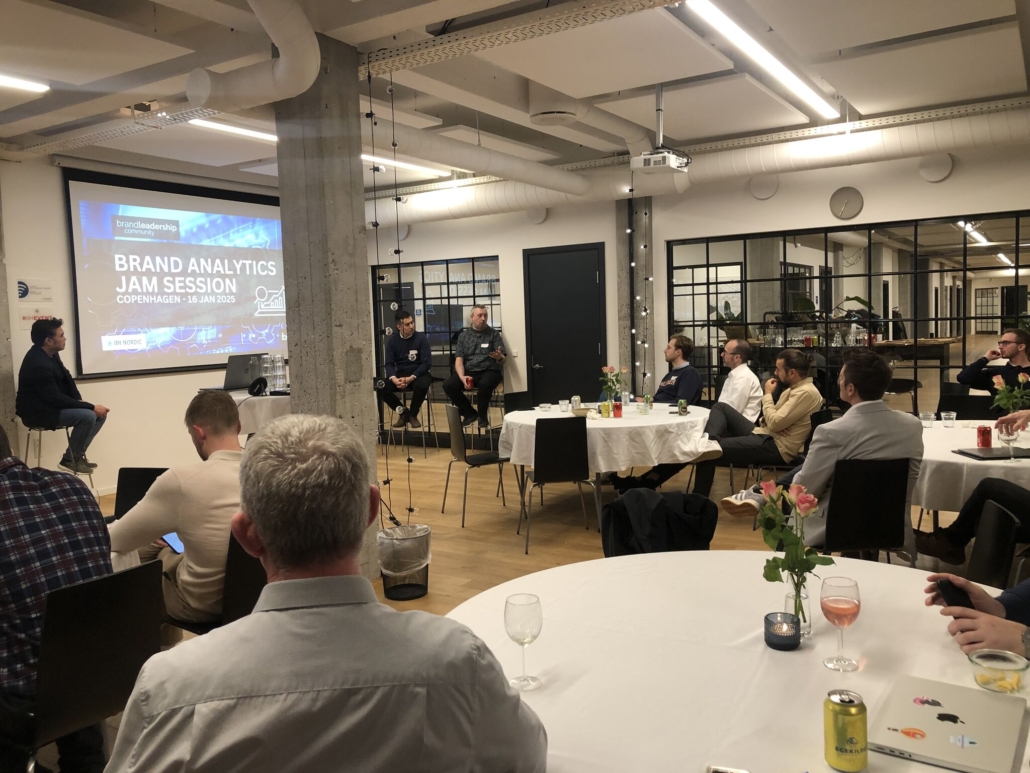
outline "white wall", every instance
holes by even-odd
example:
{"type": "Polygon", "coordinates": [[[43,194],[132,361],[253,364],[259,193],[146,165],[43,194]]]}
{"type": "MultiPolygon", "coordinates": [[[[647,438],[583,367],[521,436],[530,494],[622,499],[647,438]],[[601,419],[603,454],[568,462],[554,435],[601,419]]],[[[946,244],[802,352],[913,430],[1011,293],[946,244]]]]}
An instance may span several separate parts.
{"type": "MultiPolygon", "coordinates": [[[[66,210],[61,172],[44,159],[21,163],[0,161],[0,207],[2,211],[12,335],[12,353],[17,365],[31,345],[28,332],[20,329],[21,308],[17,296],[17,279],[23,277],[50,281],[54,291],[53,314],[63,319],[69,344],[61,360],[75,374],[73,293],[66,210]]],[[[166,467],[198,460],[183,423],[185,409],[198,388],[218,384],[222,378],[221,370],[196,373],[140,376],[77,382],[84,399],[111,408],[106,425],[89,450],[89,459],[99,465],[93,479],[101,494],[114,491],[118,469],[123,466],[145,466],[166,467]]],[[[65,446],[63,433],[45,433],[42,466],[54,469],[65,446]]],[[[29,458],[26,448],[22,448],[22,458],[29,458]]],[[[35,448],[30,457],[35,464],[35,448]]],[[[18,441],[24,446],[25,434],[18,441]]]]}
{"type": "MultiPolygon", "coordinates": [[[[523,250],[600,242],[604,243],[606,283],[606,337],[609,363],[618,364],[618,317],[617,313],[615,201],[549,209],[547,219],[541,224],[530,224],[524,212],[412,225],[407,238],[401,243],[403,263],[497,255],[499,259],[503,335],[511,354],[505,369],[505,388],[509,393],[527,390],[527,366],[523,250]]],[[[384,229],[380,234],[380,263],[395,263],[393,252],[395,235],[392,229],[384,229]]],[[[370,231],[368,238],[370,266],[376,263],[374,235],[370,231]]]]}

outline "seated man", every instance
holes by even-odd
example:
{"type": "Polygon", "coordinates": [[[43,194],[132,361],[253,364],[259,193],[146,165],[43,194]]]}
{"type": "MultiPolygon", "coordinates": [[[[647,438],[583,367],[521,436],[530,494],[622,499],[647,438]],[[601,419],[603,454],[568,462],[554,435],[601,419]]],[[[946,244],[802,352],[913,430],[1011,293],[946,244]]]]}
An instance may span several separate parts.
{"type": "Polygon", "coordinates": [[[83,401],[71,375],[62,363],[59,353],[65,349],[66,337],[60,319],[46,319],[33,322],[30,334],[33,346],[24,357],[20,370],[15,412],[27,426],[41,429],[71,428],[70,444],[59,463],[61,467],[72,472],[89,473],[97,466],[87,461],[86,451],[94,438],[103,426],[109,411],[106,407],[83,401]]]}
{"type": "Polygon", "coordinates": [[[919,531],[915,533],[916,545],[919,553],[935,557],[947,563],[958,565],[966,561],[965,546],[975,537],[984,507],[988,501],[993,501],[1013,514],[1021,522],[1016,534],[1016,543],[1030,543],[1030,491],[1012,482],[996,478],[983,478],[963,505],[956,520],[949,526],[929,533],[919,531]]]}
{"type": "MultiPolygon", "coordinates": [[[[25,771],[31,751],[29,726],[23,715],[33,704],[46,598],[49,591],[111,573],[110,547],[101,511],[89,488],[73,475],[28,467],[14,456],[6,433],[0,428],[0,581],[4,590],[0,596],[0,771],[25,771]]],[[[75,773],[102,773],[106,764],[103,727],[98,724],[69,734],[57,740],[60,770],[75,773]]]]}
{"type": "Polygon", "coordinates": [[[170,773],[187,769],[196,773],[364,770],[373,771],[545,771],[548,738],[538,718],[508,683],[497,660],[483,641],[455,621],[420,611],[399,613],[378,602],[372,584],[361,575],[360,553],[366,529],[378,519],[379,495],[362,439],[342,420],[328,416],[288,415],[270,422],[249,442],[240,468],[241,510],[232,520],[233,533],[247,551],[261,560],[269,579],[252,614],[202,637],[196,637],[151,658],[142,669],[124,713],[108,772],[170,773]]]}
{"type": "MultiPolygon", "coordinates": [[[[912,415],[892,410],[882,399],[891,381],[891,368],[881,355],[866,347],[847,351],[838,379],[841,399],[851,406],[841,419],[818,426],[812,436],[809,451],[803,463],[777,481],[777,485],[803,484],[819,501],[819,510],[806,521],[805,538],[807,545],[822,546],[835,465],[838,459],[880,459],[909,458],[908,492],[910,496],[919,474],[923,452],[922,427],[919,419],[912,415]]],[[[756,487],[720,501],[723,508],[732,515],[752,517],[758,512],[763,499],[756,487]]]]}
{"type": "Polygon", "coordinates": [[[751,347],[745,339],[732,339],[726,343],[721,356],[723,365],[730,370],[719,397],[718,402],[726,404],[750,421],[755,422],[760,414],[763,390],[757,376],[747,365],[751,355],[751,347]]]}
{"type": "Polygon", "coordinates": [[[964,653],[968,654],[981,649],[1000,649],[1030,658],[1030,580],[1025,581],[1013,588],[1005,591],[997,597],[991,597],[984,588],[963,578],[950,574],[932,574],[927,577],[931,584],[925,588],[927,606],[938,605],[944,607],[940,614],[954,618],[948,625],[948,630],[964,653]],[[945,606],[935,582],[946,579],[968,594],[975,608],[945,606]]]}
{"type": "Polygon", "coordinates": [[[962,369],[956,378],[958,383],[968,385],[972,388],[989,391],[993,395],[997,393],[993,380],[996,375],[1000,375],[1007,386],[1014,387],[1019,385],[1018,379],[1021,374],[1030,375],[1030,359],[1028,355],[1030,347],[1030,332],[1020,328],[1012,328],[1004,331],[996,349],[990,350],[982,357],[962,369]],[[989,362],[1000,358],[1008,359],[1007,363],[1001,366],[988,366],[989,362]]]}
{"type": "Polygon", "coordinates": [[[238,439],[240,424],[236,403],[228,393],[220,391],[202,391],[191,400],[185,415],[185,423],[201,462],[170,469],[157,478],[141,501],[110,527],[111,550],[121,553],[139,549],[141,561],[160,559],[163,566],[163,592],[167,614],[176,619],[194,622],[216,621],[222,613],[223,588],[231,520],[239,508],[239,467],[242,454],[238,439]],[[183,543],[184,552],[179,554],[156,540],[174,531],[183,543]]]}
{"type": "Polygon", "coordinates": [[[387,341],[385,349],[385,367],[387,379],[384,386],[375,390],[381,400],[397,414],[393,427],[399,428],[407,424],[414,428],[422,427],[417,417],[432,384],[430,370],[432,363],[431,348],[426,334],[415,330],[414,321],[409,311],[401,309],[395,313],[396,332],[387,341]],[[395,392],[409,388],[413,391],[410,407],[405,408],[397,397],[395,392]]]}
{"type": "MultiPolygon", "coordinates": [[[[703,391],[700,373],[687,361],[695,349],[691,338],[681,335],[676,335],[671,337],[664,351],[665,360],[671,367],[670,371],[663,377],[653,397],[655,403],[676,403],[680,400],[686,400],[689,405],[698,405],[703,391]]],[[[638,397],[636,401],[642,401],[643,397],[638,397]]]]}
{"type": "Polygon", "coordinates": [[[464,427],[473,424],[478,416],[480,427],[489,427],[489,405],[495,387],[503,381],[503,367],[506,357],[500,333],[487,324],[488,311],[485,305],[475,304],[470,315],[471,327],[464,329],[459,335],[456,346],[455,372],[443,384],[444,391],[461,413],[464,427]],[[478,413],[472,407],[463,390],[478,388],[478,413]]]}

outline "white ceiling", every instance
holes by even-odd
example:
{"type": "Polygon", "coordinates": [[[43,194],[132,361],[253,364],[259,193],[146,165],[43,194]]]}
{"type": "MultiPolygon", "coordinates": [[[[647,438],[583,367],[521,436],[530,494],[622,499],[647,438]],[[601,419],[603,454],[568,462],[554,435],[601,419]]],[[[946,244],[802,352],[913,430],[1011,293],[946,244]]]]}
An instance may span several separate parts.
{"type": "Polygon", "coordinates": [[[477,55],[497,65],[573,97],[581,98],[732,69],[733,63],[664,9],[654,9],[489,50],[477,55]]]}
{"type": "MultiPolygon", "coordinates": [[[[374,183],[378,188],[393,187],[394,181],[394,170],[390,168],[376,174],[374,181],[370,163],[365,163],[364,178],[364,188],[371,190],[374,183]]],[[[278,165],[276,160],[269,160],[254,164],[244,164],[240,166],[240,170],[274,177],[278,177],[278,165]]],[[[397,169],[397,184],[404,185],[425,181],[425,175],[413,172],[409,170],[397,169]]],[[[389,202],[381,206],[390,206],[389,202]]]]}
{"type": "Polygon", "coordinates": [[[558,154],[529,144],[496,135],[488,132],[478,131],[474,128],[462,125],[457,125],[436,130],[436,133],[474,145],[480,145],[485,148],[502,152],[528,160],[538,162],[552,161],[559,158],[558,154]]]}
{"type": "Polygon", "coordinates": [[[804,57],[853,47],[1011,15],[1015,13],[1014,0],[746,0],[768,24],[795,52],[804,57]]]}
{"type": "Polygon", "coordinates": [[[190,49],[185,48],[59,10],[43,7],[19,0],[0,0],[0,71],[25,77],[81,85],[191,53],[190,49]]]}
{"type": "Polygon", "coordinates": [[[156,156],[162,158],[203,164],[218,167],[230,166],[253,160],[274,157],[276,147],[274,143],[227,134],[186,124],[182,124],[155,131],[141,133],[102,143],[99,146],[128,152],[156,156]]]}
{"type": "Polygon", "coordinates": [[[832,84],[863,114],[873,114],[1022,92],[1028,89],[1018,28],[1013,24],[995,26],[947,37],[823,63],[815,66],[820,75],[832,84]]]}
{"type": "MultiPolygon", "coordinates": [[[[688,84],[666,87],[663,93],[664,129],[667,137],[683,142],[722,135],[736,134],[805,124],[809,121],[808,117],[747,74],[737,74],[688,84]]],[[[616,97],[598,101],[598,105],[615,114],[645,126],[654,125],[656,119],[654,89],[648,89],[632,96],[616,97]]]]}

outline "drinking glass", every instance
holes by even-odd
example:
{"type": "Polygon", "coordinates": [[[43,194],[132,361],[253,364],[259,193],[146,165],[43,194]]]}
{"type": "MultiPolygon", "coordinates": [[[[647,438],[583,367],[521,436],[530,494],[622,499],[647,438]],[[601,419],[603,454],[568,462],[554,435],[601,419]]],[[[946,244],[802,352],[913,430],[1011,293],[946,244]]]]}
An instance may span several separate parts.
{"type": "Polygon", "coordinates": [[[526,649],[540,634],[542,627],[542,610],[539,597],[532,594],[515,594],[506,599],[504,615],[505,629],[510,638],[522,647],[522,676],[510,679],[510,684],[521,692],[536,689],[542,682],[538,677],[526,675],[526,649]]]}
{"type": "Polygon", "coordinates": [[[261,375],[260,369],[261,365],[261,361],[259,356],[251,356],[249,360],[248,373],[248,377],[251,382],[261,375]]]}
{"type": "Polygon", "coordinates": [[[559,400],[559,410],[562,412],[568,412],[570,409],[570,400],[559,400]]]}
{"type": "Polygon", "coordinates": [[[999,441],[1009,449],[1010,457],[1005,463],[1015,463],[1013,446],[1021,434],[1020,430],[1009,427],[1001,427],[997,431],[999,441]]]}
{"type": "Polygon", "coordinates": [[[934,417],[935,419],[935,414],[931,412],[922,412],[918,414],[923,427],[929,429],[933,427],[934,417]]]}
{"type": "Polygon", "coordinates": [[[957,412],[945,411],[941,413],[943,426],[946,428],[954,428],[957,416],[957,412]]]}
{"type": "Polygon", "coordinates": [[[827,577],[822,583],[820,602],[822,611],[827,620],[839,629],[838,650],[837,656],[824,659],[823,663],[826,667],[838,671],[855,671],[859,666],[855,660],[844,657],[844,629],[854,623],[858,616],[861,604],[857,581],[844,577],[827,577]]]}
{"type": "Polygon", "coordinates": [[[266,355],[261,355],[261,376],[268,380],[272,373],[272,360],[270,355],[264,354],[266,355]]]}

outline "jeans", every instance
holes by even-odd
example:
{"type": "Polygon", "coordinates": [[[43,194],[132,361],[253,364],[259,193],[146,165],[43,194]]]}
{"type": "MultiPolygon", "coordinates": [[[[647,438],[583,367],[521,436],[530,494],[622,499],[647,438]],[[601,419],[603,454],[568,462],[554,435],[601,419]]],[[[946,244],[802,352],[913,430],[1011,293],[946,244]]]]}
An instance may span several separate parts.
{"type": "MultiPolygon", "coordinates": [[[[0,773],[24,773],[29,758],[33,751],[31,724],[26,720],[25,711],[32,706],[32,699],[24,696],[0,695],[0,773]]],[[[104,751],[104,730],[102,724],[96,724],[68,734],[56,740],[59,756],[59,762],[61,773],[102,773],[106,765],[106,757],[104,751]]]]}
{"type": "Polygon", "coordinates": [[[984,507],[988,500],[993,501],[1013,514],[1021,522],[1016,534],[1016,543],[1030,543],[1030,491],[1009,481],[995,478],[984,478],[977,486],[963,505],[955,522],[943,530],[949,541],[957,545],[965,545],[975,536],[984,507]]]}
{"type": "Polygon", "coordinates": [[[91,409],[64,409],[60,411],[58,427],[71,427],[70,444],[64,455],[64,460],[67,461],[84,457],[89,446],[104,424],[107,417],[100,417],[91,409]]]}
{"type": "MultiPolygon", "coordinates": [[[[411,416],[417,416],[432,384],[432,376],[427,373],[417,378],[406,388],[412,390],[412,399],[408,409],[411,416]]],[[[376,390],[378,396],[391,410],[395,411],[402,405],[396,394],[400,390],[391,380],[386,379],[385,387],[376,390]]]]}
{"type": "MultiPolygon", "coordinates": [[[[478,389],[478,415],[481,422],[487,422],[490,402],[495,387],[504,380],[501,371],[491,370],[465,374],[473,379],[473,387],[478,389]]],[[[468,418],[477,414],[464,393],[464,385],[456,374],[452,374],[443,384],[443,389],[454,405],[458,407],[463,418],[468,418]]]]}

